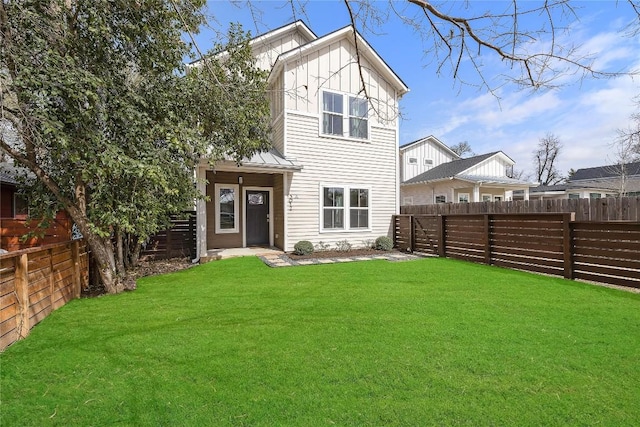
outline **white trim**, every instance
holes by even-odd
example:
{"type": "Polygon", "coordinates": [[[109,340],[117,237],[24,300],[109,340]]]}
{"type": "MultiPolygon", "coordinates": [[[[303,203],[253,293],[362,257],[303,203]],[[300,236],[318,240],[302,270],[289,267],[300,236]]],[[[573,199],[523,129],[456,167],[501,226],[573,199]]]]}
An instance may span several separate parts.
{"type": "MultiPolygon", "coordinates": [[[[321,182],[319,185],[319,213],[319,219],[318,230],[320,234],[335,233],[347,233],[370,232],[372,231],[372,214],[373,210],[372,189],[371,185],[346,184],[326,183],[321,182]],[[343,205],[344,219],[343,217],[344,228],[340,229],[324,229],[324,204],[324,197],[323,192],[324,188],[342,188],[344,191],[344,201],[343,205]],[[368,191],[368,228],[351,228],[350,219],[350,189],[363,189],[368,191]]],[[[359,207],[353,207],[356,209],[359,207]]]]}
{"type": "Polygon", "coordinates": [[[247,191],[265,191],[269,193],[269,244],[272,248],[274,245],[274,225],[273,202],[273,187],[266,187],[248,186],[242,188],[242,201],[243,207],[242,211],[243,229],[242,231],[243,247],[247,247],[246,238],[246,231],[247,225],[246,216],[247,202],[246,204],[247,194],[246,196],[247,191]]]}
{"type": "Polygon", "coordinates": [[[207,235],[207,205],[205,198],[207,195],[206,167],[198,166],[196,169],[196,184],[198,191],[202,197],[196,201],[196,225],[197,229],[196,234],[197,241],[196,252],[196,258],[206,256],[208,248],[207,235]]]}
{"type": "Polygon", "coordinates": [[[459,203],[467,203],[471,202],[470,197],[470,193],[460,193],[459,191],[457,199],[458,204],[459,203]],[[463,202],[459,199],[461,199],[461,196],[466,196],[467,201],[465,202],[463,202]]]}
{"type": "Polygon", "coordinates": [[[239,208],[240,202],[239,197],[240,193],[238,184],[232,184],[214,183],[214,190],[215,226],[216,234],[231,234],[239,232],[239,208]],[[232,189],[234,192],[234,229],[220,229],[220,218],[219,197],[220,189],[232,189]]]}
{"type": "Polygon", "coordinates": [[[413,156],[407,156],[407,164],[410,165],[418,165],[418,158],[413,156]],[[412,160],[415,160],[415,162],[410,161],[412,160]]]}

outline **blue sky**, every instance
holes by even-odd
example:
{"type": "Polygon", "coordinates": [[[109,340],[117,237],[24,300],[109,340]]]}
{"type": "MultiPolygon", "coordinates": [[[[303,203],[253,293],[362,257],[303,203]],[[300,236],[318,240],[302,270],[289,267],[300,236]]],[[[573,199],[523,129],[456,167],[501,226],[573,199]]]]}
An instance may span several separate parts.
{"type": "MultiPolygon", "coordinates": [[[[618,129],[627,127],[631,113],[639,110],[640,76],[609,79],[579,79],[576,75],[562,78],[560,88],[534,92],[504,82],[499,75],[509,71],[496,57],[487,54],[482,57],[491,84],[498,89],[492,94],[477,87],[478,79],[463,62],[461,75],[473,85],[461,85],[446,68],[439,76],[433,58],[423,52],[427,45],[418,33],[392,15],[382,23],[368,28],[358,28],[367,40],[411,89],[401,101],[400,145],[432,134],[449,146],[466,140],[477,154],[501,150],[516,161],[516,168],[533,172],[532,154],[540,138],[551,132],[564,144],[557,165],[562,174],[570,169],[597,166],[616,162],[612,145],[618,129]]],[[[580,18],[565,21],[569,31],[556,36],[559,43],[568,40],[581,47],[581,53],[597,55],[596,66],[603,71],[640,70],[640,36],[628,37],[623,29],[637,18],[626,1],[572,1],[580,18]]],[[[210,49],[219,31],[225,32],[231,22],[239,22],[255,36],[286,24],[295,19],[303,19],[319,37],[349,24],[348,11],[341,0],[312,0],[307,2],[303,12],[298,9],[294,17],[290,2],[279,0],[251,2],[253,9],[245,2],[216,1],[208,1],[209,26],[197,36],[196,41],[202,50],[210,49]]],[[[396,1],[392,3],[401,14],[411,16],[419,10],[407,2],[396,1]]],[[[483,2],[470,2],[474,8],[482,9],[506,7],[509,3],[503,1],[483,2]]],[[[374,2],[375,6],[386,7],[389,2],[374,2]]],[[[452,6],[463,2],[441,2],[452,6]]],[[[520,2],[526,6],[535,2],[520,2]]]]}

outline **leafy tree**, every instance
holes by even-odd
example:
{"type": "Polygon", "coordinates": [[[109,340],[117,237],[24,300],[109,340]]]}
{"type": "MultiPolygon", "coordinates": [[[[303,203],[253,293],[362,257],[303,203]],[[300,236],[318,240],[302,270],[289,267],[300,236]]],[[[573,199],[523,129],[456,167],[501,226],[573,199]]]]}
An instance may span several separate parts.
{"type": "Polygon", "coordinates": [[[475,156],[475,154],[472,149],[470,145],[467,141],[465,141],[455,144],[450,147],[452,151],[462,158],[464,158],[470,156],[475,156]]]}
{"type": "MultiPolygon", "coordinates": [[[[568,0],[527,1],[521,0],[485,2],[409,0],[403,3],[397,2],[343,0],[354,26],[365,32],[379,33],[382,25],[389,19],[396,19],[415,30],[416,35],[423,40],[425,57],[434,65],[437,73],[449,74],[460,83],[479,87],[492,93],[506,82],[513,83],[521,87],[535,90],[555,87],[562,84],[560,79],[567,76],[608,78],[628,73],[637,74],[637,70],[625,70],[621,72],[608,72],[594,67],[596,56],[586,53],[567,36],[571,24],[580,20],[581,14],[589,11],[596,3],[586,4],[568,0]],[[487,62],[487,57],[495,57],[507,65],[496,75],[495,66],[487,62]]],[[[622,36],[636,37],[640,32],[640,1],[628,0],[620,3],[622,36]]],[[[289,0],[294,12],[304,15],[304,1],[289,0]]]]}
{"type": "Polygon", "coordinates": [[[0,147],[18,163],[29,169],[36,178],[37,201],[49,197],[41,206],[51,212],[61,208],[67,211],[86,239],[97,262],[101,278],[108,293],[123,290],[122,278],[127,262],[127,247],[137,248],[148,236],[166,225],[168,215],[191,206],[197,194],[193,180],[193,169],[205,154],[212,162],[226,155],[238,160],[268,146],[268,107],[265,73],[256,69],[246,38],[239,27],[230,29],[228,46],[216,46],[215,52],[226,52],[209,58],[199,67],[186,74],[183,62],[191,47],[181,39],[185,30],[193,32],[205,21],[201,11],[203,1],[179,0],[130,3],[123,0],[84,2],[68,0],[5,0],[0,6],[2,105],[2,129],[0,147]]]}
{"type": "Polygon", "coordinates": [[[549,185],[554,185],[562,182],[564,178],[557,169],[556,165],[556,161],[562,147],[562,145],[558,137],[550,133],[547,134],[547,135],[539,140],[538,148],[534,151],[535,177],[536,181],[544,186],[549,185]]]}

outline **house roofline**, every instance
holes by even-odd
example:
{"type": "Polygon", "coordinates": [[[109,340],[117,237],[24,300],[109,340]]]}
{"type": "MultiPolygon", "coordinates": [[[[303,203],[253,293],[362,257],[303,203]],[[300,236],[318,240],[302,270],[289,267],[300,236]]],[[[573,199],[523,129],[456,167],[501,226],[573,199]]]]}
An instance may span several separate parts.
{"type": "Polygon", "coordinates": [[[427,140],[431,140],[438,144],[439,146],[447,151],[454,156],[459,159],[461,157],[456,153],[449,147],[437,138],[437,137],[430,135],[419,139],[403,145],[399,147],[399,151],[404,151],[411,147],[419,145],[427,141],[427,140]]]}

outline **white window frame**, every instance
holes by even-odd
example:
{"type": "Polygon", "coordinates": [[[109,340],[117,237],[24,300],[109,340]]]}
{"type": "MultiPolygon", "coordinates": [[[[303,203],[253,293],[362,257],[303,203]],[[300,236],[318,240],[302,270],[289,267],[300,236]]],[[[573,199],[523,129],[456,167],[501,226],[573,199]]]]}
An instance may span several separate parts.
{"type": "Polygon", "coordinates": [[[217,183],[214,185],[215,223],[215,230],[216,234],[226,234],[239,233],[239,217],[240,197],[239,184],[229,184],[217,183]],[[233,229],[222,229],[220,222],[220,189],[230,189],[234,191],[234,225],[233,229]]]}
{"type": "Polygon", "coordinates": [[[418,160],[417,157],[413,157],[409,156],[407,158],[407,164],[412,165],[416,165],[418,164],[418,160]]]}
{"type": "MultiPolygon", "coordinates": [[[[373,208],[372,203],[372,191],[371,186],[366,185],[348,184],[319,183],[319,233],[347,233],[368,232],[372,232],[372,212],[373,208]],[[324,228],[324,188],[342,188],[344,193],[343,220],[344,228],[324,228]],[[368,216],[367,221],[368,227],[364,228],[352,228],[350,214],[351,207],[350,202],[350,190],[355,189],[367,190],[368,194],[368,216]]],[[[354,207],[354,209],[363,209],[358,207],[354,207]]]]}
{"type": "Polygon", "coordinates": [[[458,203],[469,203],[470,201],[470,193],[458,193],[458,203]],[[463,196],[466,196],[466,201],[462,201],[463,196]]]}
{"type": "Polygon", "coordinates": [[[568,198],[571,199],[580,199],[581,197],[580,193],[568,193],[568,198]]]}
{"type": "Polygon", "coordinates": [[[319,97],[319,136],[323,137],[347,139],[357,141],[371,141],[371,118],[369,113],[371,108],[367,99],[363,97],[343,92],[331,90],[322,90],[319,97]],[[351,116],[350,111],[350,99],[354,99],[365,100],[367,104],[367,110],[366,117],[361,118],[367,121],[366,138],[351,136],[350,131],[350,121],[351,117],[355,118],[358,116],[351,116]],[[324,113],[328,114],[337,115],[342,114],[342,130],[342,134],[324,133],[324,113]],[[324,110],[324,94],[327,93],[342,96],[342,113],[337,113],[324,110]]]}
{"type": "Polygon", "coordinates": [[[424,158],[423,161],[424,166],[433,166],[434,162],[433,159],[429,158],[424,158]]]}
{"type": "Polygon", "coordinates": [[[492,196],[491,194],[483,193],[481,196],[481,200],[482,202],[489,201],[489,202],[492,201],[492,196]],[[486,197],[486,201],[485,199],[486,197]]]}
{"type": "Polygon", "coordinates": [[[438,194],[434,196],[434,203],[438,204],[441,203],[447,203],[447,198],[446,194],[438,194]],[[438,198],[441,197],[445,199],[442,201],[438,201],[438,198]]]}

